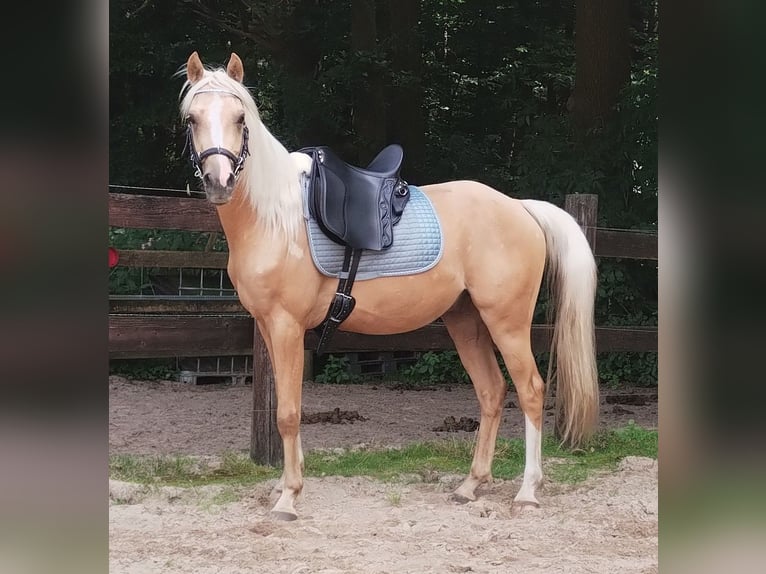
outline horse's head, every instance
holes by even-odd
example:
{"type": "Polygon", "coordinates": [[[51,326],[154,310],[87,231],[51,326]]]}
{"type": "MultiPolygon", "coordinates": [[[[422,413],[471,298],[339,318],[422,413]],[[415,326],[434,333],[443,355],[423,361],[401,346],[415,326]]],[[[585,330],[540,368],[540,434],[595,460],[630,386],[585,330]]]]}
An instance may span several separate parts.
{"type": "Polygon", "coordinates": [[[243,72],[242,62],[236,54],[232,53],[224,77],[222,72],[206,71],[198,55],[195,51],[188,59],[186,70],[188,82],[188,92],[181,109],[187,126],[187,141],[192,163],[203,184],[208,200],[215,204],[225,204],[230,200],[238,176],[244,166],[245,160],[249,154],[248,145],[248,128],[246,124],[246,111],[241,95],[243,72]]]}

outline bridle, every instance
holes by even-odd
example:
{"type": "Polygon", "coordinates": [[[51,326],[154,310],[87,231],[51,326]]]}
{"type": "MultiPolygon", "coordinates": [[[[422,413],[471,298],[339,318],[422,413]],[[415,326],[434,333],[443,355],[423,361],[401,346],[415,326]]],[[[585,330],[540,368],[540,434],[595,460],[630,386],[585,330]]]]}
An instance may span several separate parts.
{"type": "MultiPolygon", "coordinates": [[[[224,148],[217,146],[206,149],[199,153],[196,150],[193,140],[193,131],[190,123],[187,127],[186,142],[185,149],[188,148],[190,156],[190,160],[195,172],[195,177],[202,177],[201,165],[206,158],[212,155],[222,155],[228,158],[232,162],[233,174],[236,179],[243,168],[246,159],[250,154],[248,146],[249,132],[247,125],[243,125],[242,143],[239,155],[236,155],[232,152],[224,148]]],[[[201,90],[196,93],[215,92],[227,93],[234,96],[239,99],[237,95],[226,90],[219,90],[212,89],[208,90],[201,90]]]]}

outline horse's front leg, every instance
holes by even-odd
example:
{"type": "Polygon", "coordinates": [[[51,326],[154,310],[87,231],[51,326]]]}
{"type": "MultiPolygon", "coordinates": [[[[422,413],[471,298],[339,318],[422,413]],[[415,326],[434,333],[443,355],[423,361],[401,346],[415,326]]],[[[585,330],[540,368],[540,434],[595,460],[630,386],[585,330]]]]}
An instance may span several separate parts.
{"type": "Polygon", "coordinates": [[[303,456],[299,433],[301,413],[301,401],[303,366],[303,347],[304,327],[288,315],[284,314],[262,322],[265,328],[275,379],[277,402],[277,425],[283,442],[284,458],[284,467],[281,482],[281,495],[272,510],[272,515],[279,520],[294,520],[298,517],[293,505],[303,486],[302,472],[303,456]]]}

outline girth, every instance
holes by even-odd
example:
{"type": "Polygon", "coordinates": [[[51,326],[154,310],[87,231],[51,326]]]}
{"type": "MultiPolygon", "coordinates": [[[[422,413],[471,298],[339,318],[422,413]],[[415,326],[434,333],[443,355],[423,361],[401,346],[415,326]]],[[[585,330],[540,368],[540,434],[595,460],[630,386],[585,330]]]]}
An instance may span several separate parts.
{"type": "Polygon", "coordinates": [[[339,278],[339,285],[325,319],[316,329],[320,336],[316,353],[322,354],[333,334],[354,309],[355,301],[351,293],[362,251],[366,249],[380,251],[391,247],[394,241],[393,228],[398,222],[409,199],[408,185],[399,176],[403,155],[401,146],[392,144],[383,149],[366,168],[355,167],[344,162],[328,147],[304,148],[298,151],[310,155],[313,161],[308,183],[308,204],[310,213],[327,237],[345,247],[344,262],[339,278]]]}

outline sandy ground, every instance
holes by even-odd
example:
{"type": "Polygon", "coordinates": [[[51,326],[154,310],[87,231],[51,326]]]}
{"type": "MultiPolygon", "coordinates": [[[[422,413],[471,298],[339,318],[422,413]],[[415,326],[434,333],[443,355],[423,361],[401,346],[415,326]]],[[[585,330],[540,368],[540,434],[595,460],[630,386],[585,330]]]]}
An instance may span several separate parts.
{"type": "MultiPolygon", "coordinates": [[[[657,464],[654,460],[631,457],[622,462],[617,472],[599,474],[576,486],[546,482],[539,495],[543,507],[512,516],[511,503],[521,481],[500,481],[479,490],[479,500],[463,505],[454,504],[447,497],[462,477],[447,475],[385,483],[365,478],[308,478],[298,504],[299,520],[291,523],[273,522],[269,517],[271,482],[251,487],[152,488],[110,481],[110,572],[129,574],[158,573],[270,573],[289,574],[517,572],[615,573],[657,573],[657,464]]],[[[113,376],[110,380],[110,448],[112,453],[176,453],[216,455],[226,451],[248,449],[251,405],[249,388],[227,385],[189,387],[178,383],[140,383],[113,376]]],[[[394,445],[420,439],[471,437],[474,433],[438,433],[431,430],[449,416],[479,416],[476,400],[470,387],[453,387],[452,391],[397,391],[384,385],[336,386],[306,384],[304,409],[307,413],[334,409],[356,410],[369,420],[347,424],[321,423],[301,426],[305,449],[394,445]]],[[[645,426],[657,426],[657,403],[650,398],[645,406],[602,404],[602,425],[621,426],[632,420],[645,426]]],[[[506,408],[501,437],[521,436],[521,414],[518,408],[506,408]]]]}
{"type": "MultiPolygon", "coordinates": [[[[252,410],[252,394],[249,386],[224,384],[194,386],[176,382],[139,382],[112,375],[110,379],[110,449],[111,453],[216,455],[226,451],[249,451],[252,410]]],[[[434,432],[433,428],[441,426],[447,416],[480,418],[478,402],[471,385],[452,386],[449,391],[442,387],[435,390],[407,391],[393,389],[391,384],[365,385],[329,385],[305,383],[303,390],[303,411],[308,414],[336,409],[355,411],[369,420],[347,424],[303,424],[301,430],[304,449],[350,447],[362,445],[371,447],[398,446],[414,441],[472,437],[473,433],[434,432]]],[[[657,394],[644,389],[624,389],[618,392],[603,390],[600,420],[602,426],[611,428],[625,426],[631,420],[647,429],[657,426],[657,394]],[[646,404],[642,406],[607,403],[608,397],[621,394],[647,396],[646,404]]],[[[523,437],[523,416],[519,407],[505,408],[499,436],[508,438],[523,437]]],[[[519,405],[515,393],[508,393],[506,404],[519,405]]],[[[552,429],[552,410],[547,410],[546,429],[552,429]]]]}

